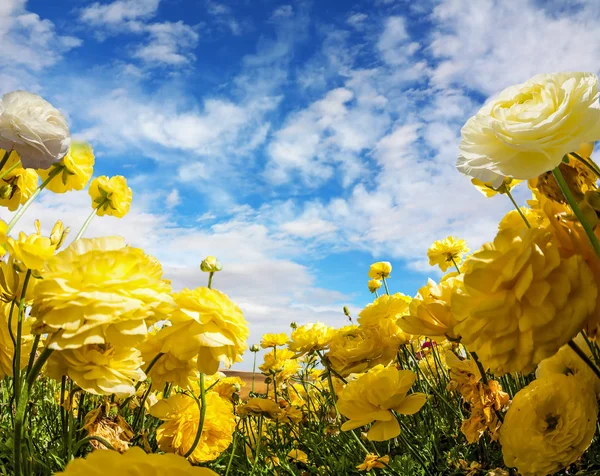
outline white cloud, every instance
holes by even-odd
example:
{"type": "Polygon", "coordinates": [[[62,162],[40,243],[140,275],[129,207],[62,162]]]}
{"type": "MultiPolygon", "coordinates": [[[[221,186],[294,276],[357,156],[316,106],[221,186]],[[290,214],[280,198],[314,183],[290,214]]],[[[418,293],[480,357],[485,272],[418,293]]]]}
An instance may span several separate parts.
{"type": "Polygon", "coordinates": [[[151,18],[155,16],[160,2],[160,0],[118,0],[108,4],[96,2],[84,8],[80,12],[80,19],[85,22],[93,25],[104,26],[119,27],[128,22],[135,20],[143,20],[151,18]]]}
{"type": "Polygon", "coordinates": [[[179,193],[177,189],[173,189],[166,197],[165,202],[165,204],[168,209],[172,209],[181,203],[181,199],[179,193]]]}
{"type": "Polygon", "coordinates": [[[207,12],[213,17],[218,26],[226,28],[234,35],[238,36],[242,34],[245,28],[241,22],[235,17],[231,8],[224,4],[209,0],[206,3],[207,12]]]}
{"type": "Polygon", "coordinates": [[[346,21],[348,24],[357,29],[361,29],[364,27],[364,23],[365,21],[368,17],[369,16],[363,13],[354,13],[349,16],[346,21]]]}
{"type": "Polygon", "coordinates": [[[193,28],[180,21],[178,22],[152,23],[145,26],[144,30],[148,33],[149,37],[148,42],[137,47],[133,56],[140,59],[149,64],[155,63],[169,65],[173,66],[188,63],[195,60],[195,56],[191,52],[198,42],[199,36],[193,28]]]}

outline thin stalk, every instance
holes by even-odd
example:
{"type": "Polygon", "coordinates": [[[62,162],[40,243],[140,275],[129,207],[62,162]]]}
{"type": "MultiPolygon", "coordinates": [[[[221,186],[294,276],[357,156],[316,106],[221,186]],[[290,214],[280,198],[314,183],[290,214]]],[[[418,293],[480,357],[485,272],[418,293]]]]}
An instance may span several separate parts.
{"type": "Polygon", "coordinates": [[[0,179],[2,179],[11,172],[20,166],[21,166],[21,162],[19,161],[18,161],[6,170],[1,172],[0,173],[0,179]]]}
{"type": "Polygon", "coordinates": [[[527,219],[513,197],[509,190],[508,191],[507,189],[506,194],[511,201],[517,211],[523,220],[527,227],[527,228],[531,228],[531,226],[527,219]]]}
{"type": "Polygon", "coordinates": [[[48,176],[46,180],[42,183],[30,197],[21,207],[16,213],[11,220],[7,226],[6,235],[8,235],[18,221],[41,192],[48,185],[52,179],[62,172],[62,167],[56,167],[48,176]]]}
{"type": "Polygon", "coordinates": [[[385,289],[387,295],[391,294],[389,292],[389,291],[385,277],[382,276],[382,279],[385,289]]]}
{"type": "Polygon", "coordinates": [[[585,231],[596,254],[600,257],[600,243],[594,233],[593,229],[587,221],[584,216],[569,188],[558,166],[552,172],[564,196],[576,217],[577,217],[585,231]]]}
{"type": "Polygon", "coordinates": [[[137,430],[138,423],[139,421],[143,421],[143,417],[145,412],[145,402],[148,396],[152,389],[152,384],[150,384],[148,388],[144,394],[140,402],[140,406],[137,414],[135,418],[133,423],[133,427],[134,431],[137,430]]]}
{"type": "Polygon", "coordinates": [[[31,270],[28,269],[25,276],[19,304],[19,309],[17,327],[16,345],[15,349],[14,362],[15,399],[17,403],[19,403],[21,388],[21,377],[20,372],[21,368],[20,364],[21,354],[22,330],[25,304],[25,297],[28,284],[31,274],[31,270]]]}
{"type": "Polygon", "coordinates": [[[458,266],[453,256],[450,256],[450,258],[452,262],[458,273],[459,274],[461,274],[460,268],[458,266]]]}
{"type": "Polygon", "coordinates": [[[572,340],[568,341],[568,345],[586,364],[595,374],[600,379],[600,369],[596,366],[576,343],[572,340]]]}
{"type": "Polygon", "coordinates": [[[208,287],[210,290],[212,286],[213,275],[214,277],[214,272],[210,272],[209,275],[207,288],[208,287]]]}
{"type": "Polygon", "coordinates": [[[200,400],[196,399],[199,405],[200,413],[200,417],[199,424],[195,439],[192,445],[189,450],[185,453],[184,457],[187,458],[193,453],[197,446],[200,440],[203,430],[204,423],[206,414],[206,396],[204,378],[204,374],[200,372],[200,378],[199,382],[200,386],[200,400]]]}
{"type": "Polygon", "coordinates": [[[76,443],[75,448],[74,446],[73,454],[76,455],[78,450],[84,445],[91,441],[97,441],[103,445],[110,450],[116,451],[115,449],[108,441],[101,437],[93,435],[94,436],[89,436],[85,437],[76,443]]]}
{"type": "Polygon", "coordinates": [[[251,390],[253,394],[255,390],[255,372],[256,366],[257,352],[253,352],[254,354],[253,365],[252,382],[252,386],[251,390]]]}
{"type": "Polygon", "coordinates": [[[4,167],[8,160],[10,156],[13,151],[12,147],[11,149],[7,150],[5,150],[5,152],[1,161],[0,162],[0,170],[4,167]]]}
{"type": "Polygon", "coordinates": [[[33,365],[33,363],[35,359],[35,354],[41,338],[41,334],[37,334],[34,339],[34,340],[30,354],[27,368],[26,375],[29,373],[33,365]]]}
{"type": "Polygon", "coordinates": [[[232,447],[231,452],[227,466],[225,474],[225,476],[228,476],[236,449],[236,443],[237,431],[235,431],[233,435],[232,447]]]}
{"type": "Polygon", "coordinates": [[[87,218],[86,220],[77,234],[74,240],[75,241],[76,241],[81,238],[86,230],[93,219],[97,212],[97,208],[94,208],[87,218]]]}

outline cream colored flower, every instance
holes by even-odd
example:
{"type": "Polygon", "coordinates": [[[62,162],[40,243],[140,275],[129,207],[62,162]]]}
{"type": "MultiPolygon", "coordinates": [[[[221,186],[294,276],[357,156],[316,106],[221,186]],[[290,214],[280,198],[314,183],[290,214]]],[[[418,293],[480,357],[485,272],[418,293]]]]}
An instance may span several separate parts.
{"type": "Polygon", "coordinates": [[[35,94],[24,91],[13,91],[2,96],[0,103],[0,147],[7,150],[14,149],[20,154],[22,163],[25,168],[46,169],[63,158],[67,154],[70,143],[70,132],[64,116],[47,101],[35,94]]]}
{"type": "Polygon", "coordinates": [[[476,115],[469,119],[462,129],[461,152],[457,165],[459,171],[485,182],[491,182],[495,185],[500,184],[505,176],[525,180],[534,178],[558,166],[565,155],[579,149],[581,143],[600,140],[600,111],[597,75],[588,73],[574,72],[567,73],[540,74],[522,84],[509,87],[484,105],[476,115]]]}
{"type": "Polygon", "coordinates": [[[388,278],[391,274],[392,269],[392,265],[388,262],[376,262],[370,266],[369,272],[368,274],[369,278],[380,280],[378,279],[388,278]]]}

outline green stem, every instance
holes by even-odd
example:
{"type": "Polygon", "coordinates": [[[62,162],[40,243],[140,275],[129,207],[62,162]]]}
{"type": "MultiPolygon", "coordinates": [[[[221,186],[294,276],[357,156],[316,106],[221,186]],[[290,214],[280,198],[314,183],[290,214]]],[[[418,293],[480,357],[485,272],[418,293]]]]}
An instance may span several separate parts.
{"type": "Polygon", "coordinates": [[[25,276],[19,304],[19,309],[17,327],[16,345],[14,355],[14,371],[15,393],[15,400],[18,406],[20,397],[21,387],[21,377],[20,373],[21,369],[20,363],[21,357],[22,331],[25,305],[25,297],[26,291],[31,274],[31,270],[28,269],[25,276]]]}
{"type": "Polygon", "coordinates": [[[74,241],[76,241],[81,238],[91,222],[96,214],[98,208],[94,208],[75,237],[74,241]]]}
{"type": "Polygon", "coordinates": [[[385,289],[387,295],[391,294],[389,292],[389,291],[385,277],[382,276],[382,279],[385,289]]]}
{"type": "Polygon", "coordinates": [[[600,257],[600,244],[592,228],[585,218],[578,205],[558,167],[556,167],[552,172],[567,201],[573,212],[580,222],[586,233],[596,254],[600,257]]]}
{"type": "Polygon", "coordinates": [[[76,443],[73,452],[74,455],[77,455],[77,452],[82,446],[91,441],[97,441],[103,445],[110,450],[116,451],[114,447],[106,440],[104,438],[97,436],[94,435],[85,437],[76,443]]]}
{"type": "Polygon", "coordinates": [[[197,446],[200,440],[202,434],[206,413],[206,396],[204,380],[204,374],[200,372],[200,400],[196,399],[198,404],[199,404],[200,414],[199,424],[195,439],[192,445],[189,450],[185,453],[184,457],[187,458],[193,453],[197,446]]]}
{"type": "Polygon", "coordinates": [[[26,375],[28,375],[33,365],[35,358],[35,354],[41,338],[41,334],[37,334],[34,339],[34,340],[30,354],[27,368],[26,375]]]}
{"type": "Polygon", "coordinates": [[[210,272],[209,275],[207,288],[208,287],[210,290],[212,286],[213,275],[214,277],[214,272],[210,272]]]}
{"type": "Polygon", "coordinates": [[[253,365],[252,382],[252,386],[251,390],[253,394],[255,390],[255,372],[256,366],[257,352],[253,352],[254,354],[253,365]]]}
{"type": "Polygon", "coordinates": [[[7,150],[5,150],[5,152],[1,161],[0,162],[0,170],[4,167],[8,160],[10,156],[13,151],[12,147],[11,149],[7,150]]]}
{"type": "Polygon", "coordinates": [[[48,176],[46,180],[42,183],[30,197],[21,207],[16,213],[11,220],[7,226],[6,235],[8,235],[18,221],[41,192],[48,185],[52,179],[58,175],[62,171],[62,167],[56,167],[48,176]]]}
{"type": "Polygon", "coordinates": [[[458,266],[453,256],[450,256],[450,258],[458,273],[459,274],[461,274],[460,268],[458,266]]]}
{"type": "Polygon", "coordinates": [[[600,379],[600,369],[595,365],[576,343],[572,340],[568,341],[568,345],[586,364],[595,374],[600,379]]]}
{"type": "Polygon", "coordinates": [[[152,390],[152,384],[150,384],[147,389],[142,398],[140,402],[140,406],[137,414],[135,418],[132,426],[134,431],[137,430],[138,422],[142,421],[142,428],[143,426],[143,420],[145,412],[145,402],[149,394],[152,390]]]}
{"type": "Polygon", "coordinates": [[[517,211],[523,220],[527,227],[527,228],[531,228],[531,226],[527,219],[513,197],[509,190],[508,191],[507,189],[506,194],[509,198],[517,211]]]}
{"type": "Polygon", "coordinates": [[[236,443],[237,431],[235,431],[233,437],[231,454],[228,462],[225,474],[225,476],[228,476],[231,466],[235,452],[236,447],[236,443]]]}
{"type": "Polygon", "coordinates": [[[18,161],[6,170],[1,172],[0,173],[0,179],[2,179],[6,176],[11,172],[20,166],[21,166],[21,162],[19,161],[18,161]]]}

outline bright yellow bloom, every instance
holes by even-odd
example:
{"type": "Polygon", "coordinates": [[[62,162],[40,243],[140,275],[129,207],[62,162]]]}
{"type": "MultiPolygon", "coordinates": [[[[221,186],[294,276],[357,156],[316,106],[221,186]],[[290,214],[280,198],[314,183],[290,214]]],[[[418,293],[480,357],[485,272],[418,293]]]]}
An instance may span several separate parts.
{"type": "Polygon", "coordinates": [[[143,361],[139,350],[101,345],[87,345],[80,348],[54,352],[49,360],[46,372],[51,378],[60,381],[62,376],[66,375],[85,391],[97,395],[110,395],[114,393],[117,397],[126,397],[135,394],[135,383],[145,379],[145,374],[141,368],[143,361]]]}
{"type": "Polygon", "coordinates": [[[439,266],[441,270],[445,272],[448,268],[454,266],[454,264],[459,265],[462,260],[463,255],[469,251],[465,241],[452,236],[449,236],[442,240],[435,241],[428,250],[427,255],[431,266],[439,266]]]}
{"type": "Polygon", "coordinates": [[[400,426],[391,410],[404,415],[411,415],[419,411],[426,401],[427,397],[422,393],[414,393],[407,395],[416,378],[416,374],[408,370],[398,370],[393,366],[385,368],[380,364],[355,380],[349,382],[339,397],[337,406],[340,413],[350,419],[341,426],[342,431],[349,431],[375,422],[368,431],[367,438],[374,441],[383,441],[397,437],[400,433],[400,426]]]}
{"type": "Polygon", "coordinates": [[[197,366],[196,357],[189,359],[181,359],[170,351],[162,352],[166,347],[164,329],[161,329],[155,334],[148,337],[139,347],[141,351],[144,362],[148,364],[157,356],[160,351],[164,354],[154,363],[147,377],[151,378],[154,389],[162,390],[167,382],[184,389],[191,389],[199,377],[197,366]]]}
{"type": "Polygon", "coordinates": [[[356,467],[359,471],[369,471],[376,468],[385,468],[389,463],[390,459],[389,455],[381,456],[381,457],[375,454],[369,453],[365,458],[364,462],[360,464],[356,467]]]}
{"type": "Polygon", "coordinates": [[[300,362],[294,358],[296,355],[293,351],[283,348],[275,351],[272,350],[264,355],[264,363],[259,366],[259,370],[266,375],[275,375],[278,386],[284,383],[292,377],[300,370],[301,366],[300,362]]]}
{"type": "Polygon", "coordinates": [[[404,333],[398,325],[398,320],[407,313],[412,298],[401,293],[397,293],[392,295],[382,295],[366,306],[359,314],[358,322],[361,327],[369,329],[377,329],[380,334],[381,342],[384,346],[396,348],[400,345],[405,344],[408,340],[408,335],[404,333]]]}
{"type": "Polygon", "coordinates": [[[287,456],[293,461],[302,463],[307,464],[308,462],[308,456],[304,451],[297,449],[292,449],[288,454],[287,456]]]}
{"type": "Polygon", "coordinates": [[[244,404],[237,407],[236,411],[239,416],[244,417],[250,414],[255,415],[263,414],[269,417],[273,418],[281,412],[280,406],[272,400],[268,398],[252,398],[244,404]]]}
{"type": "MultiPolygon", "coordinates": [[[[229,377],[222,372],[218,372],[211,376],[205,376],[205,387],[218,394],[226,400],[231,401],[233,400],[233,394],[240,392],[241,387],[245,386],[245,382],[241,378],[233,376],[229,377]]],[[[196,382],[193,387],[195,393],[199,394],[199,387],[196,382]]]]}
{"type": "Polygon", "coordinates": [[[197,356],[198,371],[210,375],[218,372],[220,362],[229,367],[234,363],[242,361],[242,355],[247,347],[246,342],[249,335],[247,323],[239,307],[229,299],[227,295],[219,291],[205,287],[200,287],[193,290],[185,289],[173,295],[177,306],[176,310],[171,315],[172,326],[164,329],[165,341],[163,352],[169,352],[183,360],[197,356]]]}
{"type": "Polygon", "coordinates": [[[295,329],[291,335],[291,341],[289,344],[289,349],[301,355],[311,352],[325,349],[328,345],[335,332],[334,329],[320,322],[316,322],[303,325],[295,329]]]}
{"type": "MultiPolygon", "coordinates": [[[[24,284],[25,273],[22,267],[11,255],[6,262],[5,260],[0,261],[0,301],[10,303],[14,300],[18,301],[21,297],[24,284]]],[[[26,287],[25,303],[30,306],[34,288],[39,280],[31,276],[26,287]]]]}
{"type": "Polygon", "coordinates": [[[573,376],[554,374],[534,381],[515,395],[500,431],[500,440],[505,464],[509,467],[516,467],[523,476],[532,476],[554,474],[577,460],[585,451],[592,441],[595,431],[598,408],[594,392],[591,388],[579,379],[573,376]]]}
{"type": "MultiPolygon", "coordinates": [[[[181,393],[173,395],[165,400],[161,400],[150,409],[150,414],[164,421],[156,433],[157,441],[161,450],[170,453],[185,455],[192,446],[198,430],[200,418],[200,409],[196,401],[190,396],[181,393]]],[[[236,424],[232,404],[222,398],[215,392],[206,392],[206,413],[201,438],[196,448],[189,457],[190,461],[194,463],[214,460],[228,448],[232,441],[236,424]]]]}
{"type": "Polygon", "coordinates": [[[62,158],[60,162],[54,164],[47,170],[41,169],[37,171],[43,182],[58,168],[62,170],[46,186],[47,189],[56,193],[63,193],[73,190],[83,190],[92,176],[95,159],[93,151],[90,145],[84,142],[71,142],[69,152],[62,158]]]}
{"type": "Polygon", "coordinates": [[[433,280],[429,279],[427,285],[418,290],[418,294],[411,300],[408,314],[404,316],[398,321],[398,325],[407,333],[414,335],[425,336],[437,341],[444,341],[448,337],[456,338],[453,330],[455,323],[451,308],[451,301],[452,293],[456,280],[455,274],[444,277],[437,285],[433,280]]]}
{"type": "MultiPolygon", "coordinates": [[[[0,378],[6,376],[13,377],[13,360],[15,347],[10,336],[8,324],[9,322],[9,313],[11,308],[11,304],[0,303],[0,378]]],[[[31,335],[30,333],[31,319],[24,319],[23,324],[23,337],[21,351],[21,356],[28,356],[31,349],[31,335]]],[[[17,335],[18,306],[13,310],[12,323],[11,321],[13,336],[17,335]]],[[[27,365],[27,358],[21,357],[21,369],[27,365]]]]}
{"type": "Polygon", "coordinates": [[[503,182],[498,186],[494,186],[493,182],[484,182],[474,177],[471,181],[475,188],[488,198],[489,198],[499,193],[504,194],[511,191],[513,187],[514,187],[521,182],[521,180],[517,180],[510,177],[504,177],[503,182]]]}
{"type": "MultiPolygon", "coordinates": [[[[517,210],[511,210],[503,217],[498,226],[498,230],[511,229],[509,228],[519,229],[527,227],[522,217],[517,210]]],[[[532,228],[536,228],[542,226],[544,218],[540,212],[529,207],[522,206],[520,209],[523,214],[532,228]]]]}
{"type": "Polygon", "coordinates": [[[484,181],[502,180],[503,175],[525,180],[533,178],[558,166],[565,155],[578,149],[582,143],[600,140],[600,109],[598,105],[598,78],[594,74],[578,72],[538,74],[522,84],[509,87],[484,105],[477,114],[469,119],[461,130],[460,157],[456,166],[461,172],[484,181]]]}
{"type": "MultiPolygon", "coordinates": [[[[600,396],[600,380],[585,362],[566,344],[554,355],[540,362],[536,370],[536,378],[540,379],[548,376],[554,374],[573,375],[580,379],[589,386],[594,389],[596,395],[600,396]]],[[[593,357],[591,351],[582,334],[578,334],[574,340],[581,350],[593,361],[593,357]]]]}
{"type": "Polygon", "coordinates": [[[382,281],[377,279],[372,279],[368,281],[368,288],[371,293],[373,293],[379,289],[382,285],[382,281]]]}
{"type": "Polygon", "coordinates": [[[89,194],[92,199],[92,205],[96,210],[96,215],[101,216],[108,215],[120,218],[124,217],[129,211],[132,199],[132,191],[127,185],[126,179],[121,176],[114,176],[110,178],[106,176],[101,176],[94,179],[91,183],[89,189],[89,194]]]}
{"type": "Polygon", "coordinates": [[[591,271],[580,255],[561,259],[557,244],[550,232],[545,229],[507,229],[499,232],[493,243],[486,244],[469,259],[463,282],[458,284],[452,298],[452,311],[458,323],[455,327],[455,334],[462,336],[462,341],[469,350],[477,353],[482,363],[498,375],[513,371],[531,372],[541,360],[552,355],[578,333],[587,318],[594,310],[598,290],[591,271]]]}
{"type": "Polygon", "coordinates": [[[32,314],[36,319],[33,332],[42,334],[49,333],[49,347],[56,350],[73,349],[89,344],[99,344],[110,343],[116,346],[129,348],[146,338],[148,326],[157,321],[166,318],[175,305],[170,295],[171,284],[162,278],[162,269],[158,261],[137,248],[127,246],[121,236],[78,240],[62,251],[46,264],[43,278],[35,287],[32,314]]]}
{"type": "Polygon", "coordinates": [[[36,233],[28,235],[21,231],[17,240],[7,236],[6,248],[10,255],[16,260],[22,262],[25,267],[32,270],[39,270],[43,268],[45,264],[54,254],[56,250],[56,246],[52,244],[51,239],[36,233]]]}
{"type": "Polygon", "coordinates": [[[193,467],[182,457],[169,454],[146,454],[140,447],[132,447],[123,454],[113,451],[96,450],[84,458],[78,458],[69,462],[64,472],[54,473],[58,476],[104,476],[108,474],[123,476],[163,476],[168,474],[182,476],[219,476],[215,472],[207,468],[193,467]]]}
{"type": "Polygon", "coordinates": [[[286,333],[272,334],[264,334],[261,341],[261,347],[264,349],[278,346],[282,346],[286,344],[289,340],[286,333]]]}
{"type": "Polygon", "coordinates": [[[370,266],[369,272],[368,274],[369,278],[380,280],[378,279],[388,278],[391,274],[392,269],[392,265],[388,262],[376,262],[370,266]]]}
{"type": "MultiPolygon", "coordinates": [[[[15,211],[19,206],[28,200],[38,187],[39,178],[35,170],[19,166],[6,174],[0,181],[0,206],[6,207],[11,211],[15,211]]],[[[5,171],[20,161],[20,157],[16,151],[13,151],[2,170],[5,171]]],[[[5,150],[0,148],[0,157],[4,156],[5,150]]]]}

